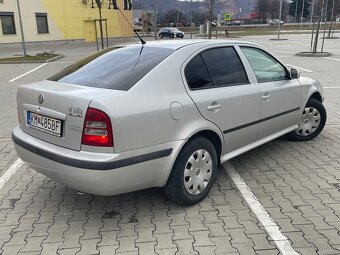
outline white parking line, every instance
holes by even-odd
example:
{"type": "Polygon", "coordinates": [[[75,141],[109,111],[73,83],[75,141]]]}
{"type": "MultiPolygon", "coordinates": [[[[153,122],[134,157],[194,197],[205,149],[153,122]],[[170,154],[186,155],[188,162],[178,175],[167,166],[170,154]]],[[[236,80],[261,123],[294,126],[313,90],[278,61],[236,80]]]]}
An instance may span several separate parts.
{"type": "Polygon", "coordinates": [[[289,64],[287,64],[288,66],[301,70],[311,73],[313,73],[313,71],[308,69],[303,68],[289,64]]]}
{"type": "Polygon", "coordinates": [[[48,63],[45,63],[25,73],[10,80],[8,81],[11,82],[12,82],[21,78],[27,75],[28,74],[32,73],[33,72],[46,65],[48,63]]]}
{"type": "Polygon", "coordinates": [[[339,61],[340,63],[340,59],[333,58],[329,57],[323,57],[326,59],[337,61],[339,61]]]}
{"type": "Polygon", "coordinates": [[[4,185],[16,171],[20,168],[23,163],[23,162],[20,158],[18,159],[17,159],[5,173],[1,176],[0,181],[0,191],[4,185]]]}
{"type": "Polygon", "coordinates": [[[248,204],[251,209],[254,213],[259,221],[264,227],[269,236],[273,239],[277,247],[283,255],[297,255],[298,253],[294,250],[289,241],[281,232],[277,224],[273,220],[269,214],[264,208],[247,185],[240,176],[232,165],[228,162],[224,164],[226,171],[248,204]]]}
{"type": "Polygon", "coordinates": [[[340,86],[332,86],[334,87],[331,86],[329,87],[322,87],[325,89],[340,89],[340,86]]]}

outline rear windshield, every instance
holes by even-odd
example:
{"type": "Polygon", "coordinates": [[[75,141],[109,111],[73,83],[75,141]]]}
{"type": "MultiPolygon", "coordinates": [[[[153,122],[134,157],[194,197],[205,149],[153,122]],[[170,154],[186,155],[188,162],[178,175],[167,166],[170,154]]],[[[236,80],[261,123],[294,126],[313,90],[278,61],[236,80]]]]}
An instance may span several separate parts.
{"type": "Polygon", "coordinates": [[[166,48],[133,46],[132,47],[114,48],[105,49],[79,61],[51,77],[48,80],[78,85],[102,88],[127,91],[150,71],[159,63],[172,53],[175,50],[166,48]]]}

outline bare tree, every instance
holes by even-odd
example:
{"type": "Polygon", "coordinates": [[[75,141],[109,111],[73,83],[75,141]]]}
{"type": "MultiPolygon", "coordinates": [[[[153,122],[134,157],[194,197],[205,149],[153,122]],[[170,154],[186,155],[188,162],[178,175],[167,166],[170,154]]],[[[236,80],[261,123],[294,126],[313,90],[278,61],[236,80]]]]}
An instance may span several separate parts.
{"type": "Polygon", "coordinates": [[[267,15],[270,8],[270,4],[269,0],[257,0],[256,5],[256,9],[259,14],[260,19],[262,19],[262,23],[266,23],[267,15]]]}
{"type": "Polygon", "coordinates": [[[208,38],[211,39],[212,33],[212,27],[211,25],[214,17],[214,13],[215,9],[218,5],[223,4],[224,1],[222,0],[205,0],[205,1],[208,6],[208,30],[209,28],[208,38]]]}
{"type": "MultiPolygon", "coordinates": [[[[95,4],[97,6],[99,13],[99,21],[100,31],[101,45],[103,50],[104,48],[103,32],[102,15],[102,7],[105,3],[105,0],[81,0],[81,4],[85,5],[87,8],[87,6],[91,6],[91,8],[95,8],[95,4]]],[[[110,0],[107,1],[110,2],[110,0]]]]}

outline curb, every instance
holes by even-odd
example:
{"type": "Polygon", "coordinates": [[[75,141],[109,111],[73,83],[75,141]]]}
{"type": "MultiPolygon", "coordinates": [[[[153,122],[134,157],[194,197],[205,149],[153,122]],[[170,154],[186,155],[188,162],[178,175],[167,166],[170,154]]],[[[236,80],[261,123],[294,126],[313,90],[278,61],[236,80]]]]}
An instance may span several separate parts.
{"type": "Polygon", "coordinates": [[[46,60],[32,61],[0,61],[0,64],[19,64],[36,63],[47,63],[52,62],[54,61],[62,58],[66,56],[62,54],[59,55],[54,57],[46,60]]]}

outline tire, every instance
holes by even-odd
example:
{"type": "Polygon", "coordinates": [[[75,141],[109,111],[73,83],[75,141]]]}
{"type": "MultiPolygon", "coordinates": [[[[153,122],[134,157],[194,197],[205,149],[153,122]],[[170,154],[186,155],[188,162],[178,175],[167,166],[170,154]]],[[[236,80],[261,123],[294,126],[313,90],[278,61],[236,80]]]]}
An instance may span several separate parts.
{"type": "Polygon", "coordinates": [[[174,38],[174,35],[172,34],[170,34],[170,38],[174,38]]]}
{"type": "Polygon", "coordinates": [[[199,202],[208,194],[213,184],[216,177],[218,163],[216,151],[214,146],[208,139],[201,137],[196,137],[188,142],[182,149],[178,155],[167,183],[164,189],[165,195],[172,201],[182,205],[191,205],[199,202]],[[194,167],[190,162],[197,163],[194,167]]]}
{"type": "Polygon", "coordinates": [[[162,35],[161,33],[160,38],[163,38],[163,34],[162,35]]]}
{"type": "Polygon", "coordinates": [[[298,122],[298,128],[287,135],[290,140],[297,141],[307,141],[311,140],[320,134],[324,127],[327,119],[327,114],[325,108],[321,102],[315,99],[310,98],[306,105],[302,115],[298,122]]]}

